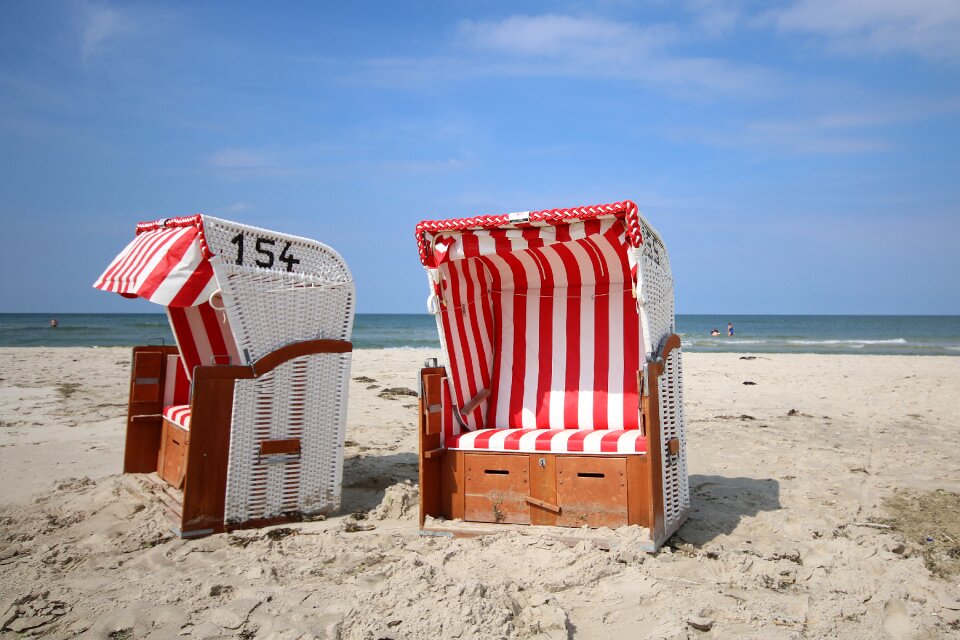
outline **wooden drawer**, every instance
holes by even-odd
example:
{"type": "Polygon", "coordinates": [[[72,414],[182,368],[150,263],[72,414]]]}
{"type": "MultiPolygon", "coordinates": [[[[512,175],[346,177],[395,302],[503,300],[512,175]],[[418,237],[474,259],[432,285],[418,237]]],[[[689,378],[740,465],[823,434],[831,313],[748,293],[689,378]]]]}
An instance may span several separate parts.
{"type": "Polygon", "coordinates": [[[557,498],[560,509],[556,524],[562,526],[618,527],[628,525],[626,459],[622,457],[597,457],[561,455],[556,457],[557,498]]]}
{"type": "Polygon", "coordinates": [[[186,465],[187,452],[189,444],[189,432],[164,419],[160,452],[159,452],[157,473],[161,478],[176,488],[182,488],[186,465]]]}
{"type": "Polygon", "coordinates": [[[526,524],[530,524],[530,508],[525,499],[529,494],[529,455],[509,454],[464,453],[465,486],[464,507],[464,519],[468,521],[526,524]]]}

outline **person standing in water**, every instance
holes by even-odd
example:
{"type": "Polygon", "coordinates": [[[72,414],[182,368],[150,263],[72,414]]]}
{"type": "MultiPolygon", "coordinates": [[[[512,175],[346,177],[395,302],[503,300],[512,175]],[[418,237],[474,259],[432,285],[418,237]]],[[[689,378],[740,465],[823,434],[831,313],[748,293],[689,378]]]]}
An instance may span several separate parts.
{"type": "Polygon", "coordinates": [[[732,322],[728,322],[727,333],[728,337],[733,337],[734,333],[734,330],[732,322]]]}

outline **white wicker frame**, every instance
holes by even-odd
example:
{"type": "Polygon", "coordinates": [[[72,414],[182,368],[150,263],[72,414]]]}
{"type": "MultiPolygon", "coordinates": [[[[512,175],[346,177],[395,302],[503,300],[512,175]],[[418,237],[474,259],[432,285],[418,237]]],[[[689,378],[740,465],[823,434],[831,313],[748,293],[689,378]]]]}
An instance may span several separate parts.
{"type": "MultiPolygon", "coordinates": [[[[680,348],[674,348],[664,364],[664,370],[659,379],[659,409],[665,532],[672,532],[681,524],[690,504],[689,484],[687,472],[686,435],[683,407],[682,356],[680,348]],[[680,447],[677,455],[671,455],[668,446],[672,438],[680,439],[680,447]]],[[[645,375],[647,364],[656,361],[668,337],[675,332],[674,295],[673,283],[668,254],[659,235],[641,215],[640,220],[643,246],[636,250],[638,263],[637,304],[642,328],[645,375]]]]}
{"type": "MultiPolygon", "coordinates": [[[[293,512],[308,514],[335,511],[340,507],[343,454],[351,353],[301,356],[254,380],[238,380],[235,385],[226,490],[225,524],[233,524],[275,517],[293,512]],[[259,446],[263,440],[300,438],[300,456],[271,456],[269,460],[259,458],[259,446]]],[[[355,312],[355,291],[351,273],[339,253],[318,242],[203,215],[205,240],[215,256],[211,260],[226,314],[244,361],[248,365],[279,347],[299,341],[317,339],[350,340],[355,312]],[[300,261],[294,271],[258,266],[247,259],[237,264],[237,247],[232,241],[239,232],[250,238],[251,246],[258,237],[288,244],[288,251],[300,261]]]]}

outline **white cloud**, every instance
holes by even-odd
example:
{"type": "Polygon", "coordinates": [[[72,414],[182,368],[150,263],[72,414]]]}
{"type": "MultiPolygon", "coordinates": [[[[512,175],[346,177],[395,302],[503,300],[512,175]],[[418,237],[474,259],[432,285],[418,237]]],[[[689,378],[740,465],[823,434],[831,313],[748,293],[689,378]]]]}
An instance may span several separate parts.
{"type": "Polygon", "coordinates": [[[689,12],[693,14],[696,24],[704,34],[710,37],[717,37],[725,35],[734,30],[741,22],[743,17],[738,3],[727,0],[687,0],[684,4],[689,12]]]}
{"type": "Polygon", "coordinates": [[[930,59],[957,61],[960,56],[960,3],[955,0],[798,0],[786,8],[768,13],[764,18],[783,31],[810,34],[822,38],[827,46],[837,51],[850,54],[874,54],[907,53],[930,59]]]}
{"type": "Polygon", "coordinates": [[[474,164],[471,160],[467,160],[458,158],[444,158],[446,159],[428,160],[409,160],[383,163],[380,168],[383,170],[400,173],[429,174],[454,172],[462,170],[474,164]]]}
{"type": "Polygon", "coordinates": [[[222,209],[225,213],[232,214],[237,214],[245,212],[251,210],[254,206],[253,204],[246,202],[236,202],[226,206],[222,209]]]}
{"type": "Polygon", "coordinates": [[[227,148],[212,153],[205,157],[205,163],[209,166],[218,169],[232,170],[237,169],[257,169],[270,167],[272,163],[269,157],[262,152],[248,149],[227,148]]]}
{"type": "Polygon", "coordinates": [[[837,112],[805,117],[755,120],[729,126],[706,129],[686,128],[680,127],[669,130],[668,134],[676,138],[692,140],[721,147],[742,148],[746,147],[802,155],[843,155],[881,153],[894,149],[894,144],[889,135],[889,126],[911,119],[915,116],[904,111],[900,112],[871,113],[867,112],[849,113],[837,112]]]}
{"type": "Polygon", "coordinates": [[[603,59],[615,60],[629,58],[638,50],[646,50],[666,44],[674,39],[673,28],[661,26],[642,27],[604,19],[549,14],[540,16],[513,16],[497,22],[462,21],[457,29],[461,37],[481,48],[522,55],[572,57],[573,54],[585,56],[590,60],[603,59]]]}
{"type": "Polygon", "coordinates": [[[128,34],[134,29],[135,23],[127,13],[103,4],[85,3],[80,5],[82,11],[80,40],[81,55],[84,62],[107,50],[113,41],[128,34]]]}
{"type": "Polygon", "coordinates": [[[497,21],[463,21],[458,28],[459,41],[485,57],[462,66],[476,73],[527,75],[562,75],[616,78],[643,82],[680,90],[758,93],[765,92],[772,80],[769,72],[756,66],[737,64],[723,59],[704,56],[686,56],[675,52],[690,36],[675,26],[664,24],[641,24],[590,17],[548,14],[537,16],[513,16],[497,21]]]}

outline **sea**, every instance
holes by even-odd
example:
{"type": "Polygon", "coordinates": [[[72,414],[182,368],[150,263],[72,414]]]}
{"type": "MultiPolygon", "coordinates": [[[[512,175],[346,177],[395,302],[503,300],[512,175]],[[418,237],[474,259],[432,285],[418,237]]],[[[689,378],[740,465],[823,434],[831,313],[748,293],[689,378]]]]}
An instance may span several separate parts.
{"type": "MultiPolygon", "coordinates": [[[[799,315],[700,315],[680,314],[676,319],[684,350],[694,352],[932,355],[960,356],[960,316],[799,315]],[[734,337],[726,336],[727,322],[734,324],[734,337]],[[709,332],[715,328],[722,333],[713,338],[709,332]]],[[[173,344],[173,337],[164,314],[57,314],[58,327],[50,327],[51,314],[0,314],[0,346],[28,347],[127,346],[143,344],[173,344]]],[[[352,340],[356,349],[399,348],[440,348],[434,317],[424,314],[357,314],[352,340]]]]}

